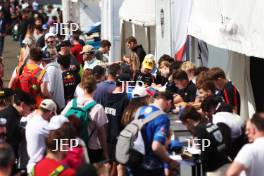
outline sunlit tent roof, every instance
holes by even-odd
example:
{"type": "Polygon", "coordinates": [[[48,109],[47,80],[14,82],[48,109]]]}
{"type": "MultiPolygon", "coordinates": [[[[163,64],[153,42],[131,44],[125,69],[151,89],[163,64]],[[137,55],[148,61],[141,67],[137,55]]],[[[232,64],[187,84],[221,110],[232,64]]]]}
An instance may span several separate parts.
{"type": "Polygon", "coordinates": [[[155,24],[155,1],[151,0],[124,0],[124,1],[119,11],[119,15],[122,20],[126,21],[139,25],[150,26],[154,26],[155,24]]]}

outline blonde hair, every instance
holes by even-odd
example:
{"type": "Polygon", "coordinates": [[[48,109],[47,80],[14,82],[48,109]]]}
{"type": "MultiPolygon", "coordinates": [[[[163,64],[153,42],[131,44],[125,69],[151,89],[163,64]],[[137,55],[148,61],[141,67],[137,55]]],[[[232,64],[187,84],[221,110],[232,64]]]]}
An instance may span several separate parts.
{"type": "Polygon", "coordinates": [[[196,68],[195,64],[194,64],[190,61],[187,61],[183,62],[181,66],[181,70],[186,71],[184,72],[190,71],[194,71],[196,68]]]}

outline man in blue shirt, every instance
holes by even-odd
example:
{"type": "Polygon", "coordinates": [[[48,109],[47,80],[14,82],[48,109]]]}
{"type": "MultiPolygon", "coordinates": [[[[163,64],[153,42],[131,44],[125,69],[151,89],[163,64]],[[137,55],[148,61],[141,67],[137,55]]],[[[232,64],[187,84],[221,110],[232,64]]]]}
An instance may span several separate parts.
{"type": "Polygon", "coordinates": [[[148,118],[151,113],[158,111],[164,111],[164,114],[163,114],[146,124],[143,128],[141,132],[144,140],[146,153],[145,157],[141,165],[135,168],[131,168],[133,175],[138,176],[142,175],[143,176],[160,176],[164,175],[164,163],[168,163],[172,169],[177,167],[177,162],[170,159],[165,146],[166,141],[169,137],[170,129],[170,121],[168,116],[165,112],[169,111],[171,107],[173,98],[171,94],[163,92],[165,93],[157,93],[154,100],[154,103],[148,106],[142,107],[140,113],[139,118],[148,118]]]}
{"type": "Polygon", "coordinates": [[[96,90],[94,94],[94,100],[98,103],[105,107],[106,99],[107,95],[113,91],[116,87],[115,82],[116,84],[116,77],[120,74],[121,70],[121,66],[119,64],[113,63],[115,64],[110,65],[107,71],[108,73],[107,80],[104,81],[97,84],[97,86],[96,90]]]}

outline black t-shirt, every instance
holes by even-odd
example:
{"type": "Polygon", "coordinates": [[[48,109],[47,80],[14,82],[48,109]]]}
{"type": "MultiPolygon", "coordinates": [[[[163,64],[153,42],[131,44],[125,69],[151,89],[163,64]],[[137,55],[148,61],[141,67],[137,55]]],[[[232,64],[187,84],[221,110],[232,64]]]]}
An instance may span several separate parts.
{"type": "Polygon", "coordinates": [[[0,111],[0,117],[5,118],[7,121],[6,127],[7,135],[7,143],[8,143],[12,146],[14,150],[16,155],[17,155],[18,148],[20,140],[21,140],[21,136],[20,119],[21,117],[19,113],[13,106],[10,106],[0,111]]]}
{"type": "Polygon", "coordinates": [[[203,166],[206,172],[207,171],[213,171],[217,169],[230,161],[228,161],[227,147],[225,143],[225,137],[220,130],[218,126],[211,123],[201,122],[195,127],[195,131],[194,136],[201,140],[199,140],[200,145],[202,150],[201,154],[201,158],[203,166]],[[210,143],[209,147],[202,146],[202,139],[209,139],[210,143]]]}
{"type": "Polygon", "coordinates": [[[228,82],[225,86],[223,91],[221,91],[221,95],[223,96],[225,103],[226,103],[232,106],[234,110],[235,110],[237,114],[240,114],[240,103],[241,103],[240,99],[240,95],[238,91],[234,85],[233,86],[232,82],[228,82]]]}
{"type": "Polygon", "coordinates": [[[155,82],[155,84],[161,84],[163,86],[168,82],[168,78],[166,78],[162,76],[161,75],[159,71],[157,71],[155,82]]]}
{"type": "Polygon", "coordinates": [[[184,102],[194,102],[196,97],[196,94],[197,90],[195,84],[191,81],[190,81],[186,88],[182,89],[180,89],[176,92],[183,98],[184,102]]]}
{"type": "Polygon", "coordinates": [[[175,86],[174,82],[172,82],[168,81],[166,85],[166,91],[170,92],[172,94],[176,94],[178,92],[178,88],[175,86]]]}
{"type": "Polygon", "coordinates": [[[128,104],[129,102],[128,98],[126,93],[109,93],[106,98],[105,111],[106,114],[108,118],[108,129],[107,142],[112,144],[116,144],[117,140],[117,136],[118,136],[122,128],[121,125],[121,120],[124,110],[128,104]]]}
{"type": "Polygon", "coordinates": [[[146,56],[146,53],[143,47],[141,46],[143,45],[137,45],[136,47],[131,50],[136,53],[139,59],[140,63],[140,68],[143,61],[145,56],[146,56]]]}
{"type": "Polygon", "coordinates": [[[135,76],[135,80],[133,81],[141,81],[143,82],[149,86],[151,86],[152,82],[153,84],[155,80],[151,73],[149,73],[145,74],[140,71],[137,71],[135,76]]]}
{"type": "Polygon", "coordinates": [[[74,93],[77,85],[79,84],[80,80],[80,76],[73,71],[69,70],[70,71],[65,71],[62,73],[62,77],[64,86],[64,93],[65,101],[67,102],[71,100],[74,96],[74,93]]]}

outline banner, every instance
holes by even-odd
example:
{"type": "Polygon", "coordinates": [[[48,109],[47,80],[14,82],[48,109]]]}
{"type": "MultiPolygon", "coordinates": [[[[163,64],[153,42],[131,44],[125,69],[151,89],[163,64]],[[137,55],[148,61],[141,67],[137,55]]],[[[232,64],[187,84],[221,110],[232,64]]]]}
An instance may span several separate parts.
{"type": "Polygon", "coordinates": [[[263,40],[264,38],[264,12],[263,14],[264,0],[196,0],[193,3],[191,15],[188,30],[188,34],[200,39],[214,46],[238,52],[250,56],[254,56],[264,58],[263,40]]]}
{"type": "Polygon", "coordinates": [[[187,32],[189,19],[190,17],[193,0],[172,0],[172,11],[171,9],[172,17],[172,24],[171,22],[172,28],[172,35],[173,45],[172,43],[173,48],[173,52],[175,59],[180,60],[184,60],[185,53],[187,45],[186,46],[187,36],[187,32]]]}

